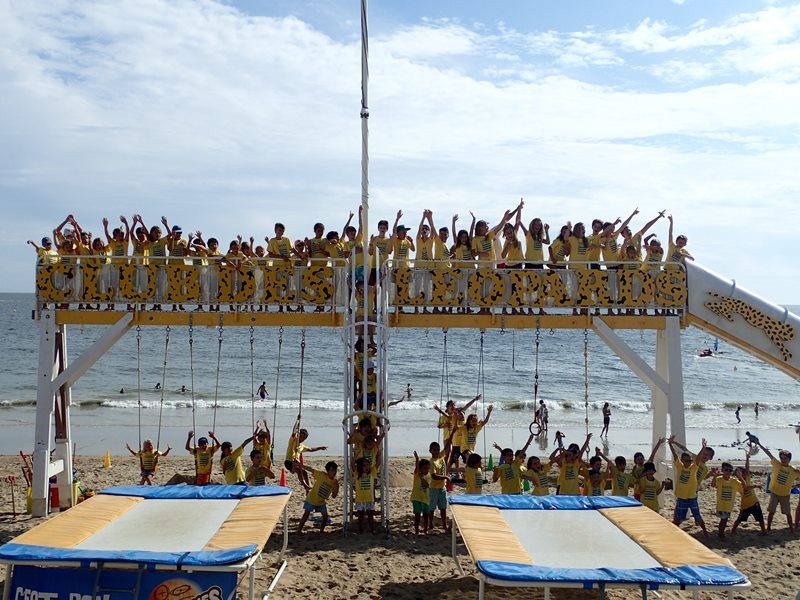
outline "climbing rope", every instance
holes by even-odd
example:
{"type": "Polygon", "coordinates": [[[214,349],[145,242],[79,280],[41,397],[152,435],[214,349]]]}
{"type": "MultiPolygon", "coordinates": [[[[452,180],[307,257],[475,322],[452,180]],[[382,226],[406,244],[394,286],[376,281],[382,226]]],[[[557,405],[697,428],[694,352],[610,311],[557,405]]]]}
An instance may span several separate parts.
{"type": "Polygon", "coordinates": [[[217,355],[216,378],[214,398],[212,427],[211,431],[216,431],[216,420],[218,404],[218,398],[220,374],[221,353],[223,340],[223,316],[220,312],[218,330],[218,351],[217,355]]]}
{"type": "Polygon", "coordinates": [[[279,386],[281,363],[281,354],[283,339],[283,328],[282,325],[279,329],[278,348],[277,356],[276,377],[274,391],[273,420],[272,426],[274,431],[276,427],[276,422],[278,403],[279,386]]]}
{"type": "Polygon", "coordinates": [[[251,325],[249,329],[250,337],[249,336],[250,350],[250,367],[251,417],[252,424],[251,425],[251,430],[255,432],[256,422],[256,412],[255,408],[256,398],[254,382],[255,381],[254,370],[254,327],[251,325]]]}
{"type": "Polygon", "coordinates": [[[142,446],[142,410],[141,377],[141,352],[140,348],[141,342],[141,326],[137,324],[136,333],[137,370],[137,392],[138,398],[137,402],[138,406],[138,449],[141,450],[142,446]]]}
{"type": "MultiPolygon", "coordinates": [[[[485,397],[484,359],[484,341],[485,329],[480,329],[480,346],[478,372],[478,381],[476,395],[481,395],[482,411],[484,420],[486,418],[485,397]]],[[[484,451],[483,455],[487,457],[487,437],[485,432],[483,436],[484,451]]]]}
{"type": "Polygon", "coordinates": [[[195,401],[194,378],[193,355],[193,323],[192,314],[189,312],[188,342],[189,340],[190,368],[190,389],[192,413],[192,427],[193,435],[196,439],[196,405],[195,401]]]}
{"type": "Polygon", "coordinates": [[[299,393],[299,407],[298,414],[301,418],[302,414],[303,386],[304,370],[304,361],[306,341],[305,340],[305,329],[303,329],[301,333],[301,342],[300,365],[299,393]]]}
{"type": "Polygon", "coordinates": [[[156,448],[159,448],[160,444],[160,438],[162,423],[164,399],[166,384],[166,375],[168,354],[169,342],[170,327],[166,326],[165,347],[163,363],[160,402],[158,428],[156,448]]]}
{"type": "Polygon", "coordinates": [[[586,434],[588,435],[589,431],[589,382],[588,373],[589,365],[588,360],[589,356],[588,343],[588,330],[584,329],[584,349],[583,353],[584,359],[584,395],[585,417],[586,434]]]}

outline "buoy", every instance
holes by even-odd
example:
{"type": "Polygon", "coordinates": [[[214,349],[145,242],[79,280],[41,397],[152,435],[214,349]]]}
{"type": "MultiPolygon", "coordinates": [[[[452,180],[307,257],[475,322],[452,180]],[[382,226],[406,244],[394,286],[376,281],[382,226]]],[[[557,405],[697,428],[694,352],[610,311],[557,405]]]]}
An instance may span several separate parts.
{"type": "Polygon", "coordinates": [[[531,488],[531,485],[529,480],[527,479],[523,479],[523,489],[525,492],[529,492],[531,488]]]}
{"type": "Polygon", "coordinates": [[[491,452],[488,459],[487,468],[489,470],[493,470],[494,466],[492,453],[491,455],[491,452]]]}
{"type": "Polygon", "coordinates": [[[279,485],[282,486],[286,486],[286,478],[285,469],[281,467],[281,472],[279,481],[279,485]]]}
{"type": "Polygon", "coordinates": [[[105,454],[104,460],[103,464],[104,468],[110,468],[112,465],[110,452],[108,449],[105,454]]]}

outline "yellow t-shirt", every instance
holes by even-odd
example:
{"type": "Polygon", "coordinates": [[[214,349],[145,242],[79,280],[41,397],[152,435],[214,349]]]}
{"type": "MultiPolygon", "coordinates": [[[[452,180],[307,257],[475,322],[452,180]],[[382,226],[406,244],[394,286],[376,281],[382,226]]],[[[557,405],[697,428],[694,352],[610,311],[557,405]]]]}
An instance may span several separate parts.
{"type": "Polygon", "coordinates": [[[589,260],[588,253],[588,240],[582,240],[574,236],[569,237],[570,249],[570,269],[575,270],[585,270],[589,268],[587,261],[589,260]]]}
{"type": "MultiPolygon", "coordinates": [[[[284,236],[281,239],[273,238],[269,240],[267,250],[268,254],[273,255],[280,255],[281,257],[290,258],[292,249],[293,248],[291,240],[284,236]]],[[[282,259],[276,259],[280,261],[282,259]]]]}
{"type": "Polygon", "coordinates": [[[634,484],[635,480],[632,474],[623,471],[619,471],[615,465],[611,469],[612,491],[612,495],[617,496],[628,496],[628,489],[634,484]]]}
{"type": "Polygon", "coordinates": [[[314,470],[312,474],[314,481],[311,489],[306,496],[306,501],[313,506],[319,506],[324,505],[333,492],[337,485],[337,480],[329,477],[326,471],[314,470]]]}
{"type": "Polygon", "coordinates": [[[743,486],[740,498],[740,510],[744,510],[753,506],[759,501],[754,488],[749,488],[752,485],[750,475],[744,478],[745,486],[743,486]]]}
{"type": "Polygon", "coordinates": [[[544,245],[541,241],[534,239],[530,231],[525,236],[526,243],[525,258],[526,262],[536,262],[541,263],[545,262],[544,251],[544,245]]]}
{"type": "Polygon", "coordinates": [[[395,267],[407,267],[409,261],[412,242],[407,237],[402,239],[398,238],[394,238],[392,246],[392,250],[395,260],[395,267]]]}
{"type": "Polygon", "coordinates": [[[446,440],[450,437],[450,434],[452,430],[451,425],[452,418],[448,415],[440,415],[437,424],[437,428],[442,430],[443,439],[446,440]]]}
{"type": "Polygon", "coordinates": [[[499,480],[501,487],[501,493],[506,494],[520,494],[522,491],[520,473],[526,470],[522,463],[522,459],[517,458],[511,463],[505,463],[496,467],[500,472],[499,480]]]}
{"type": "Polygon", "coordinates": [[[717,499],[716,510],[719,512],[732,512],[735,503],[736,493],[742,494],[742,487],[740,481],[732,476],[727,479],[719,476],[716,480],[716,493],[717,499]]]}
{"type": "Polygon", "coordinates": [[[514,242],[504,242],[504,248],[506,248],[506,254],[504,261],[508,264],[516,264],[521,263],[524,259],[524,255],[521,242],[517,241],[515,245],[514,242]]]}
{"type": "Polygon", "coordinates": [[[658,497],[658,491],[661,485],[660,481],[656,479],[650,480],[645,477],[641,477],[638,481],[637,485],[640,495],[640,500],[643,505],[657,512],[658,512],[660,507],[658,497]]]}
{"type": "Polygon", "coordinates": [[[266,485],[266,481],[269,476],[269,469],[263,464],[258,467],[251,465],[247,470],[245,474],[245,481],[250,485],[266,485]]]}
{"type": "Polygon", "coordinates": [[[479,468],[465,467],[464,472],[464,479],[466,484],[465,493],[470,494],[482,494],[483,475],[483,471],[479,468]]]}
{"type": "Polygon", "coordinates": [[[226,484],[233,485],[245,481],[245,474],[244,469],[241,463],[241,458],[244,448],[241,446],[232,451],[229,455],[220,458],[220,464],[222,468],[226,484]]]}
{"type": "Polygon", "coordinates": [[[48,249],[41,247],[36,250],[38,258],[38,265],[51,265],[58,264],[59,260],[59,255],[57,251],[52,249],[48,249]]]}
{"type": "Polygon", "coordinates": [[[558,485],[559,489],[558,491],[559,495],[579,495],[579,489],[580,485],[579,476],[581,465],[581,460],[576,460],[571,462],[562,462],[559,467],[558,485]]]}
{"type": "Polygon", "coordinates": [[[190,453],[194,456],[195,460],[196,474],[210,474],[212,470],[213,460],[213,456],[219,447],[220,446],[207,446],[205,450],[198,448],[190,448],[190,453]]]}
{"type": "MultiPolygon", "coordinates": [[[[474,254],[476,254],[479,261],[491,261],[495,260],[495,252],[494,248],[495,232],[489,231],[486,236],[473,236],[471,244],[471,248],[474,254]]],[[[485,267],[491,265],[480,265],[485,267]]]]}
{"type": "Polygon", "coordinates": [[[134,454],[140,459],[140,468],[144,471],[155,471],[158,465],[158,460],[161,454],[157,449],[153,451],[141,451],[134,454]]]}
{"type": "Polygon", "coordinates": [[[587,237],[588,248],[586,254],[587,260],[595,262],[600,260],[602,248],[602,234],[592,234],[587,237]]]}
{"type": "Polygon", "coordinates": [[[566,249],[564,244],[562,240],[557,238],[550,245],[550,251],[552,255],[553,259],[553,264],[564,264],[566,257],[566,249]]]}
{"type": "Polygon", "coordinates": [[[606,485],[606,479],[601,475],[600,479],[596,487],[593,485],[591,479],[587,474],[584,480],[584,496],[603,496],[606,485]]]}
{"type": "Polygon", "coordinates": [[[434,259],[437,263],[436,268],[443,268],[449,265],[450,251],[445,242],[444,243],[438,235],[431,238],[433,241],[433,251],[434,259]]]}
{"type": "Polygon", "coordinates": [[[367,503],[374,502],[375,498],[374,493],[374,475],[371,473],[359,474],[355,479],[355,502],[362,503],[367,503]]]}
{"type": "Polygon", "coordinates": [[[689,468],[685,468],[680,459],[674,459],[675,485],[675,497],[681,499],[692,499],[697,497],[698,480],[697,475],[698,465],[693,462],[689,468]]]}
{"type": "Polygon", "coordinates": [[[318,261],[326,260],[328,258],[323,251],[327,251],[328,241],[325,237],[315,237],[308,240],[308,249],[309,257],[318,261]]]}
{"type": "Polygon", "coordinates": [[[461,269],[470,269],[475,267],[473,251],[471,247],[466,245],[460,245],[453,248],[453,267],[461,269]]]}
{"type": "Polygon", "coordinates": [[[295,435],[291,435],[287,447],[285,460],[296,462],[300,460],[300,455],[309,448],[304,445],[299,443],[299,438],[295,435]]]}
{"type": "Polygon", "coordinates": [[[271,469],[272,465],[272,446],[271,442],[260,443],[254,440],[253,445],[253,449],[260,451],[263,455],[263,466],[271,469]]]}
{"type": "Polygon", "coordinates": [[[780,460],[771,460],[772,469],[769,492],[777,496],[785,496],[790,494],[794,481],[797,476],[797,470],[790,465],[782,465],[780,460]]]}
{"type": "Polygon", "coordinates": [[[531,495],[544,496],[549,495],[549,472],[553,463],[542,463],[542,469],[539,471],[528,470],[527,474],[535,476],[532,485],[531,495]]]}
{"type": "Polygon", "coordinates": [[[461,449],[471,452],[475,452],[477,437],[483,427],[483,423],[479,422],[478,423],[475,428],[468,429],[464,423],[461,428],[462,444],[461,449]]]}
{"type": "Polygon", "coordinates": [[[416,251],[414,265],[417,268],[427,268],[429,269],[434,267],[434,240],[431,236],[424,240],[421,236],[417,236],[416,241],[416,251]]]}
{"type": "MultiPolygon", "coordinates": [[[[444,457],[441,456],[435,459],[431,458],[430,461],[430,471],[431,475],[438,475],[443,477],[446,476],[446,465],[444,457]]],[[[437,479],[431,476],[430,488],[435,489],[441,489],[445,487],[446,483],[445,479],[437,479]]]]}
{"type": "Polygon", "coordinates": [[[411,497],[411,501],[422,502],[420,503],[429,504],[429,499],[428,489],[430,486],[430,480],[429,475],[421,475],[418,473],[414,474],[411,497]]]}
{"type": "Polygon", "coordinates": [[[392,249],[390,245],[391,238],[378,236],[373,239],[373,252],[370,256],[370,268],[376,268],[382,266],[388,257],[388,253],[390,253],[392,249]],[[376,258],[380,251],[380,261],[378,265],[376,262],[376,258]]]}
{"type": "Polygon", "coordinates": [[[609,236],[601,236],[601,241],[604,245],[602,249],[602,254],[604,262],[609,262],[613,265],[618,258],[619,252],[619,246],[617,240],[617,235],[613,234],[609,236]]]}

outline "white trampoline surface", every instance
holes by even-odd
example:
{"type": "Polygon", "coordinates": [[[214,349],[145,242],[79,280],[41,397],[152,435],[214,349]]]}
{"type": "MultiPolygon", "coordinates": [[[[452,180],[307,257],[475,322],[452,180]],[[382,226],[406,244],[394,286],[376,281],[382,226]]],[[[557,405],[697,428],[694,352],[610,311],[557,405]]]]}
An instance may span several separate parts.
{"type": "Polygon", "coordinates": [[[536,564],[565,569],[595,569],[598,564],[598,557],[602,557],[603,567],[623,569],[658,568],[662,565],[602,514],[595,510],[501,510],[502,515],[536,564]]]}
{"type": "Polygon", "coordinates": [[[76,546],[77,549],[123,551],[184,552],[188,550],[202,550],[239,503],[238,499],[201,500],[149,499],[138,504],[106,527],[76,546]]]}

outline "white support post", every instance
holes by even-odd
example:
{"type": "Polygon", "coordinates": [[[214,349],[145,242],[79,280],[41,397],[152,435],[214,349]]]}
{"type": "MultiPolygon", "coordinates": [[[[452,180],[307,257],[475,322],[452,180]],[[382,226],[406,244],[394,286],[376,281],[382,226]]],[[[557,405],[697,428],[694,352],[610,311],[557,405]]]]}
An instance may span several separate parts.
{"type": "MultiPolygon", "coordinates": [[[[54,459],[63,461],[64,466],[57,475],[57,482],[59,505],[59,509],[67,509],[74,505],[77,499],[73,497],[73,463],[72,444],[70,424],[71,386],[65,386],[63,398],[62,416],[63,424],[62,437],[56,437],[54,459]]],[[[59,325],[60,339],[60,350],[65,368],[69,366],[67,348],[66,325],[59,325]]],[[[54,385],[54,391],[59,388],[54,385]]]]}
{"type": "MultiPolygon", "coordinates": [[[[669,393],[657,388],[652,388],[651,407],[653,414],[652,441],[653,447],[661,437],[667,437],[667,417],[669,393]]],[[[667,349],[667,337],[666,332],[659,329],[656,333],[656,370],[660,376],[669,382],[668,356],[667,349]]],[[[666,448],[664,444],[659,450],[658,455],[654,457],[657,462],[663,462],[666,457],[666,448]]]]}
{"type": "Polygon", "coordinates": [[[53,417],[54,395],[53,379],[55,372],[55,343],[57,332],[54,310],[42,310],[40,320],[39,361],[37,384],[37,395],[35,436],[33,456],[32,507],[32,516],[46,516],[48,513],[50,445],[53,417]]]}
{"type": "Polygon", "coordinates": [[[669,388],[668,405],[668,410],[670,422],[670,431],[680,443],[686,444],[684,395],[681,348],[681,338],[679,316],[668,316],[666,320],[666,328],[665,332],[666,338],[669,388]]]}
{"type": "Polygon", "coordinates": [[[669,390],[669,386],[662,373],[654,370],[600,318],[595,318],[592,322],[594,330],[597,334],[629,367],[641,380],[653,390],[657,389],[666,395],[669,390]]]}

